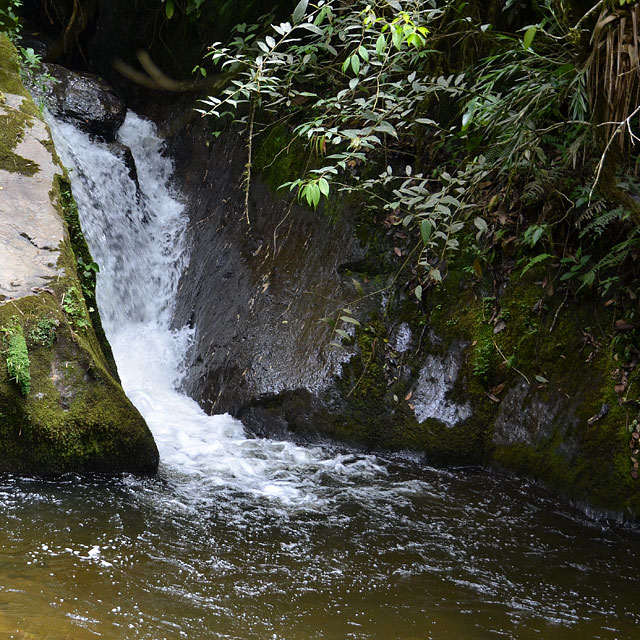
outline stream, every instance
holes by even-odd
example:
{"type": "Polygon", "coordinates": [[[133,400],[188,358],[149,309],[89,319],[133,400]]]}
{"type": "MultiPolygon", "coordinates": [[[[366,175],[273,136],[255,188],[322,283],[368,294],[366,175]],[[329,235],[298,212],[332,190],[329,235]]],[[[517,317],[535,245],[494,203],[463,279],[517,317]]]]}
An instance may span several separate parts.
{"type": "Polygon", "coordinates": [[[99,265],[98,302],[125,391],[147,420],[161,453],[158,477],[143,479],[127,476],[107,480],[70,476],[53,481],[12,477],[0,478],[0,502],[4,515],[0,528],[0,638],[77,639],[395,640],[514,638],[571,639],[628,639],[636,636],[640,619],[639,539],[637,533],[561,502],[532,484],[472,469],[435,470],[407,460],[301,447],[285,442],[247,438],[241,423],[226,415],[208,416],[180,390],[183,357],[193,336],[190,329],[171,330],[172,302],[189,254],[185,239],[187,221],[178,195],[171,186],[172,165],[152,124],[130,113],[118,136],[135,156],[138,186],[116,147],[95,142],[69,124],[50,121],[58,151],[69,168],[85,234],[99,265]]]}

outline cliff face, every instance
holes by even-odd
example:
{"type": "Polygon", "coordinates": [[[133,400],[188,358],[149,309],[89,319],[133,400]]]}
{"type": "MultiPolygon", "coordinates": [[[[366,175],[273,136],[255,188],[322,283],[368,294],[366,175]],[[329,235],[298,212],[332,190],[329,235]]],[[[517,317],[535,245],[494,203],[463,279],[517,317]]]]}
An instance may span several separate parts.
{"type": "Polygon", "coordinates": [[[2,356],[0,363],[0,471],[47,475],[70,471],[155,473],[158,462],[158,452],[145,422],[121,390],[108,344],[101,329],[95,302],[95,273],[77,266],[93,264],[82,234],[68,178],[55,153],[50,134],[30,96],[20,82],[15,49],[6,39],[0,39],[0,246],[0,336],[2,356]]]}
{"type": "Polygon", "coordinates": [[[313,212],[284,200],[273,187],[286,179],[287,163],[295,167],[295,153],[277,155],[271,139],[260,141],[250,193],[250,227],[245,217],[242,181],[246,152],[243,140],[230,133],[212,140],[203,121],[192,121],[173,136],[169,144],[189,213],[192,248],[189,267],[180,287],[176,325],[189,323],[196,326],[196,340],[190,357],[187,389],[208,412],[232,412],[255,434],[313,441],[328,438],[376,450],[413,451],[432,464],[492,464],[532,477],[577,500],[636,515],[640,509],[640,498],[629,441],[633,406],[611,376],[625,376],[606,347],[613,312],[554,293],[533,270],[521,278],[515,270],[501,280],[473,277],[452,263],[444,284],[425,293],[422,304],[401,283],[411,278],[410,246],[379,218],[367,218],[354,203],[335,201],[330,212],[313,212]],[[321,319],[328,317],[351,336],[345,340],[321,319]],[[343,316],[355,318],[359,324],[339,319],[343,316]]]}

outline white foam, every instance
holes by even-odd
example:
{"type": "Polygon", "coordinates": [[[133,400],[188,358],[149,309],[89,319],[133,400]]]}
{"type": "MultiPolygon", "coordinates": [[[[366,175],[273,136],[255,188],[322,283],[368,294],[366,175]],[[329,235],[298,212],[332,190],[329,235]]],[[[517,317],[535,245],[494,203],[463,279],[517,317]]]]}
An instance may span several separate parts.
{"type": "Polygon", "coordinates": [[[196,402],[178,390],[183,373],[182,362],[193,332],[187,328],[170,330],[170,322],[179,279],[188,259],[185,238],[186,219],[178,196],[171,187],[172,163],[162,154],[163,144],[151,123],[130,112],[118,135],[121,142],[130,148],[135,159],[139,185],[138,189],[118,150],[94,141],[71,125],[50,120],[57,148],[66,165],[73,168],[71,176],[82,225],[94,258],[100,264],[97,295],[105,330],[113,350],[124,390],[146,419],[159,448],[163,473],[186,481],[185,493],[202,493],[221,486],[276,500],[285,505],[310,505],[323,501],[327,491],[320,480],[329,471],[337,477],[354,481],[384,476],[385,470],[373,456],[328,456],[319,449],[304,448],[285,442],[246,439],[242,424],[228,415],[209,416],[202,411],[196,402]]]}

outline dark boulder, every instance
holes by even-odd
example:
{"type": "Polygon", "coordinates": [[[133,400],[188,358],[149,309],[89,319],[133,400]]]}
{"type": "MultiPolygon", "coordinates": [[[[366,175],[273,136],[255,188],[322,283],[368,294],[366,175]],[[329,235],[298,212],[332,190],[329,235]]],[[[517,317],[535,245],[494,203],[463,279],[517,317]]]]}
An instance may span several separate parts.
{"type": "Polygon", "coordinates": [[[60,66],[50,64],[45,66],[45,71],[56,80],[50,83],[46,91],[46,104],[57,116],[73,122],[89,133],[109,141],[114,140],[115,134],[124,121],[126,114],[126,108],[123,102],[113,94],[109,85],[96,75],[70,71],[60,66]]]}

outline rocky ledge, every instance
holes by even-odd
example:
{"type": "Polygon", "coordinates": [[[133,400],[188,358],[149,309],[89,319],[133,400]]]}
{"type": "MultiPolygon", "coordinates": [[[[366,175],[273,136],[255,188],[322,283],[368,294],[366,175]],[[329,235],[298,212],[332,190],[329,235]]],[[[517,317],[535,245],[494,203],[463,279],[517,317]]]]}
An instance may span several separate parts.
{"type": "Polygon", "coordinates": [[[158,451],[144,420],[122,391],[108,343],[101,328],[95,300],[95,273],[85,269],[78,275],[78,264],[93,264],[81,232],[69,180],[56,155],[48,129],[20,80],[15,49],[7,39],[0,38],[0,435],[0,471],[47,475],[73,471],[108,473],[120,472],[155,473],[158,463],[158,451]]]}

